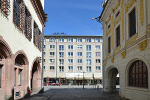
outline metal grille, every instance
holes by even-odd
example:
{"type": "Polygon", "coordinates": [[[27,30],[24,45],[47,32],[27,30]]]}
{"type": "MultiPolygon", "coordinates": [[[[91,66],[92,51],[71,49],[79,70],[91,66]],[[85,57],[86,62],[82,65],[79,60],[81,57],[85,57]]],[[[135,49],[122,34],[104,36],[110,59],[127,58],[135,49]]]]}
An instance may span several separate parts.
{"type": "Polygon", "coordinates": [[[0,7],[1,11],[3,11],[6,15],[7,17],[9,15],[10,11],[10,0],[0,0],[0,7]]]}

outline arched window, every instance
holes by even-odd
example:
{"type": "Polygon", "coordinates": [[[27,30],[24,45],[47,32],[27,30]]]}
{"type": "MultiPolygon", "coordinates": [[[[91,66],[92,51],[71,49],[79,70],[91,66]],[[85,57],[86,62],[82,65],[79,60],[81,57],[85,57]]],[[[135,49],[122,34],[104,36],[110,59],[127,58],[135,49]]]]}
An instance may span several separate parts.
{"type": "Polygon", "coordinates": [[[129,86],[140,87],[142,87],[147,88],[148,86],[148,73],[146,64],[142,61],[138,60],[139,61],[135,61],[131,66],[129,70],[129,86]]]}

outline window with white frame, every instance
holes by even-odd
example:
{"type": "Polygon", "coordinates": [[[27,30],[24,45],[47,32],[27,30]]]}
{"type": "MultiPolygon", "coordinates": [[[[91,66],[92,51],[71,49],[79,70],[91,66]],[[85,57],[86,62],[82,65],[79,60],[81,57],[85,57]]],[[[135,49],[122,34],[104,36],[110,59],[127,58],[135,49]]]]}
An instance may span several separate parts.
{"type": "Polygon", "coordinates": [[[96,45],[95,48],[96,49],[100,49],[100,45],[96,45]]]}
{"type": "Polygon", "coordinates": [[[91,42],[91,38],[86,38],[86,42],[91,42]]]}
{"type": "Polygon", "coordinates": [[[64,57],[64,52],[59,52],[59,57],[62,58],[64,57]]]}
{"type": "Polygon", "coordinates": [[[87,45],[86,48],[87,51],[91,51],[91,45],[87,45]]]}
{"type": "Polygon", "coordinates": [[[64,59],[59,59],[59,65],[64,65],[64,59]]]}
{"type": "Polygon", "coordinates": [[[100,52],[96,52],[96,56],[101,56],[101,53],[100,52]]]}
{"type": "Polygon", "coordinates": [[[73,56],[73,52],[68,52],[68,56],[73,56]]]}
{"type": "Polygon", "coordinates": [[[55,42],[55,38],[51,37],[49,40],[49,42],[55,42]]]}
{"type": "Polygon", "coordinates": [[[87,66],[86,68],[86,72],[91,72],[91,66],[87,66]]]}
{"type": "Polygon", "coordinates": [[[54,56],[55,54],[55,52],[50,52],[50,56],[54,56]]]}
{"type": "Polygon", "coordinates": [[[96,70],[100,70],[100,66],[96,66],[96,70]]]}
{"type": "Polygon", "coordinates": [[[96,38],[95,41],[96,42],[100,42],[100,38],[96,38]]]}
{"type": "Polygon", "coordinates": [[[87,59],[86,62],[87,65],[91,65],[91,59],[87,59]]]}
{"type": "Polygon", "coordinates": [[[86,54],[86,58],[91,58],[91,52],[87,52],[86,54]]]}
{"type": "Polygon", "coordinates": [[[54,66],[50,66],[50,70],[54,70],[55,67],[54,66]]]}
{"type": "Polygon", "coordinates": [[[79,63],[82,63],[82,59],[77,59],[78,64],[79,63]]]}
{"type": "Polygon", "coordinates": [[[68,59],[68,63],[73,63],[73,59],[68,59]]]}
{"type": "Polygon", "coordinates": [[[77,56],[82,56],[82,52],[77,52],[77,56]]]}
{"type": "Polygon", "coordinates": [[[77,66],[77,70],[82,70],[82,66],[77,66]]]}
{"type": "Polygon", "coordinates": [[[64,66],[59,66],[59,72],[64,72],[64,66]]]}
{"type": "Polygon", "coordinates": [[[73,38],[68,38],[68,42],[73,42],[73,38]]]}
{"type": "Polygon", "coordinates": [[[63,51],[64,49],[64,45],[59,45],[59,51],[63,51]]]}
{"type": "Polygon", "coordinates": [[[50,45],[50,49],[54,49],[55,47],[55,45],[50,45]]]}
{"type": "Polygon", "coordinates": [[[54,63],[55,61],[55,59],[50,59],[50,63],[54,63]]]}
{"type": "Polygon", "coordinates": [[[77,45],[77,49],[82,49],[82,45],[77,45]]]}
{"type": "Polygon", "coordinates": [[[73,66],[68,66],[68,70],[74,71],[73,70],[73,66]]]}
{"type": "Polygon", "coordinates": [[[77,42],[82,42],[82,38],[77,38],[77,42]]]}
{"type": "Polygon", "coordinates": [[[100,63],[100,59],[96,59],[96,63],[100,63]]]}
{"type": "Polygon", "coordinates": [[[73,45],[68,45],[68,49],[73,49],[73,45]]]}
{"type": "Polygon", "coordinates": [[[64,38],[59,38],[59,42],[64,42],[64,38]]]}

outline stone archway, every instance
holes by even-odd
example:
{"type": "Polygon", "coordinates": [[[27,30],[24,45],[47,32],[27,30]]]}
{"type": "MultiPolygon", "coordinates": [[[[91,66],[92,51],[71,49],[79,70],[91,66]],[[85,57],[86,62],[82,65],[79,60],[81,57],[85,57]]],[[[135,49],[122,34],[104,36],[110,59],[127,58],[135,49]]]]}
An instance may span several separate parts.
{"type": "Polygon", "coordinates": [[[117,68],[113,67],[111,67],[107,69],[105,80],[105,84],[104,91],[107,92],[116,92],[116,77],[119,72],[117,68]]]}
{"type": "Polygon", "coordinates": [[[31,72],[31,85],[32,93],[36,93],[40,92],[41,88],[41,71],[40,58],[38,57],[34,60],[31,72]]]}

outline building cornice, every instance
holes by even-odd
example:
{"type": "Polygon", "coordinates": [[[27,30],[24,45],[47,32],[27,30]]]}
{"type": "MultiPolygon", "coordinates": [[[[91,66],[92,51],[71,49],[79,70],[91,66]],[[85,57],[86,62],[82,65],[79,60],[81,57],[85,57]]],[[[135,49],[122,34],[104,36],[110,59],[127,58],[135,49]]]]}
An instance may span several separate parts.
{"type": "Polygon", "coordinates": [[[37,15],[42,25],[44,25],[45,21],[46,21],[45,14],[43,7],[40,0],[30,0],[32,5],[33,5],[33,9],[34,8],[37,15]]]}

